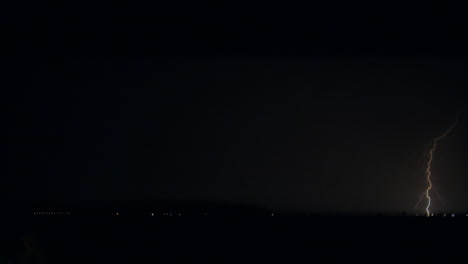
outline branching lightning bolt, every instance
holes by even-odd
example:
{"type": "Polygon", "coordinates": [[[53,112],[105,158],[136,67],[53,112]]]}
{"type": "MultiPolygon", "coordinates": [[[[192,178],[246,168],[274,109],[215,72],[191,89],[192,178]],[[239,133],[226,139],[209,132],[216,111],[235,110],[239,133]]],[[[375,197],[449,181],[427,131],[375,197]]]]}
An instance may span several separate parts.
{"type": "Polygon", "coordinates": [[[421,193],[421,194],[419,198],[419,201],[417,203],[414,208],[417,209],[418,207],[422,202],[424,195],[425,197],[425,192],[421,193]]]}
{"type": "Polygon", "coordinates": [[[428,202],[426,209],[426,212],[427,216],[430,216],[430,211],[431,201],[430,192],[432,188],[433,190],[433,185],[431,179],[431,164],[433,159],[433,155],[436,149],[438,141],[439,141],[444,138],[450,133],[457,123],[458,121],[458,113],[455,121],[445,132],[445,133],[438,137],[434,139],[431,149],[429,151],[429,159],[427,164],[426,173],[426,178],[429,185],[425,192],[425,195],[428,202]]]}

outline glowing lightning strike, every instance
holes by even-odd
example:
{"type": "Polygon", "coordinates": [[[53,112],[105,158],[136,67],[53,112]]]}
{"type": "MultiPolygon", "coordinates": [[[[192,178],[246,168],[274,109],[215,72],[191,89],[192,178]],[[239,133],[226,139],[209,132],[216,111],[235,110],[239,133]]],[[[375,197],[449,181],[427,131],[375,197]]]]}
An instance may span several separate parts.
{"type": "Polygon", "coordinates": [[[436,149],[438,141],[446,137],[451,131],[454,128],[458,121],[458,114],[457,114],[455,122],[453,123],[445,133],[438,137],[434,139],[433,144],[430,150],[429,151],[429,158],[426,171],[427,180],[429,184],[429,185],[425,193],[426,199],[428,200],[428,204],[426,208],[426,212],[427,216],[430,216],[430,211],[429,211],[431,204],[431,198],[429,194],[430,191],[433,187],[431,179],[431,165],[433,158],[433,154],[436,149]]]}

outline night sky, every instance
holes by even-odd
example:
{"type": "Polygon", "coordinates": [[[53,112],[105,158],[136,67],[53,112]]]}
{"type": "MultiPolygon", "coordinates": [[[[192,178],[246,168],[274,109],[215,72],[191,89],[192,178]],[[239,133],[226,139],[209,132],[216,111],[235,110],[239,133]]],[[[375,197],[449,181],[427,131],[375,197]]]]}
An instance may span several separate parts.
{"type": "MultiPolygon", "coordinates": [[[[273,210],[368,213],[414,212],[414,206],[427,185],[424,174],[429,143],[449,127],[459,111],[459,123],[448,137],[441,142],[434,156],[433,181],[444,199],[445,207],[436,199],[433,210],[468,211],[468,162],[468,124],[465,112],[468,98],[467,57],[447,28],[456,31],[449,21],[445,24],[402,21],[379,23],[366,20],[349,23],[351,16],[324,22],[325,15],[284,22],[268,23],[261,19],[250,22],[218,21],[224,15],[196,20],[194,15],[181,20],[158,16],[134,21],[137,15],[130,16],[131,23],[121,18],[114,24],[97,13],[92,21],[64,13],[53,17],[25,14],[28,19],[6,18],[14,42],[8,66],[12,79],[4,103],[7,107],[7,173],[0,186],[3,201],[49,201],[82,202],[115,201],[199,201],[256,205],[273,210]]],[[[297,18],[292,13],[285,18],[297,18]]]]}

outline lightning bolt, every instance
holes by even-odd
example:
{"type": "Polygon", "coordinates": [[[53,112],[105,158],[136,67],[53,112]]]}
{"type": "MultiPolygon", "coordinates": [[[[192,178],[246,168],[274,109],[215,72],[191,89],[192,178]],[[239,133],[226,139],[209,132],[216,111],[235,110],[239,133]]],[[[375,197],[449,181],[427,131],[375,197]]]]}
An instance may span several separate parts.
{"type": "Polygon", "coordinates": [[[426,212],[427,216],[430,216],[430,211],[431,201],[430,192],[432,188],[433,190],[433,185],[431,179],[431,165],[433,158],[435,150],[436,150],[437,144],[440,140],[444,138],[450,133],[457,123],[458,121],[458,114],[457,114],[455,122],[440,136],[434,139],[433,142],[431,149],[429,151],[429,159],[427,164],[426,173],[426,178],[429,185],[425,192],[425,195],[428,202],[426,209],[426,212]]]}
{"type": "MultiPolygon", "coordinates": [[[[426,192],[425,191],[420,194],[419,199],[415,206],[414,207],[415,210],[419,209],[417,208],[422,204],[424,197],[425,199],[426,193],[426,192]]],[[[445,206],[445,202],[442,196],[437,190],[435,186],[436,185],[433,185],[431,191],[432,191],[437,194],[438,198],[443,204],[444,208],[445,206]]]]}

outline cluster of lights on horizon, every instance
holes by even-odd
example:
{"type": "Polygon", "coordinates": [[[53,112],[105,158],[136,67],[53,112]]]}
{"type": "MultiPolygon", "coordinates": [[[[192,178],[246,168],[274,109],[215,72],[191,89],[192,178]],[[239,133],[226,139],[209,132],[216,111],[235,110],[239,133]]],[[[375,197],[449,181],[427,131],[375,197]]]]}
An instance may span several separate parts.
{"type": "MultiPolygon", "coordinates": [[[[63,212],[45,211],[41,211],[39,212],[33,212],[33,215],[71,215],[71,212],[63,212]]],[[[430,214],[422,214],[424,215],[415,214],[415,216],[438,216],[445,217],[448,215],[452,216],[450,217],[454,217],[457,215],[455,214],[449,214],[445,213],[441,214],[436,214],[432,213],[430,214]]],[[[159,215],[164,216],[173,216],[173,214],[171,213],[162,213],[159,215]]],[[[118,212],[115,212],[114,215],[118,216],[122,215],[118,212]]],[[[158,215],[153,212],[149,214],[152,216],[155,216],[158,215]]],[[[271,213],[270,216],[276,216],[276,214],[275,213],[271,213]]],[[[181,212],[175,215],[182,216],[181,212]]],[[[203,213],[204,217],[205,216],[209,215],[207,213],[203,213]]],[[[464,215],[467,217],[468,217],[468,213],[464,215]]]]}
{"type": "Polygon", "coordinates": [[[57,212],[53,211],[51,212],[33,212],[33,215],[69,215],[72,213],[68,212],[57,212]]]}

